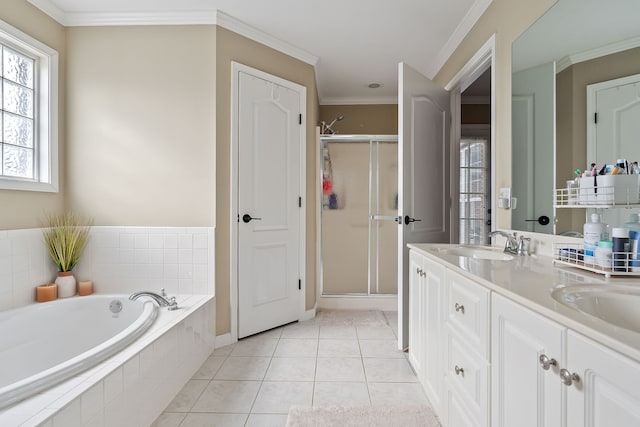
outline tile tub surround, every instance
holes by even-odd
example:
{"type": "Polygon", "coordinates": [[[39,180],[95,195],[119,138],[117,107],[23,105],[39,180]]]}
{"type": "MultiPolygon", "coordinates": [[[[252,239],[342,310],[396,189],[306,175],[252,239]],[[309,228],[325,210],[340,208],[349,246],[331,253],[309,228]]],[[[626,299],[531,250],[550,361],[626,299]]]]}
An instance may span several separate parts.
{"type": "MultiPolygon", "coordinates": [[[[216,349],[155,422],[154,427],[189,427],[206,425],[253,426],[285,426],[289,409],[292,405],[311,405],[315,407],[338,405],[363,405],[377,407],[391,404],[410,405],[428,405],[427,399],[403,352],[397,349],[396,326],[397,312],[386,312],[387,324],[372,325],[324,323],[321,310],[315,319],[288,325],[241,340],[237,343],[216,349]]],[[[353,319],[361,317],[365,311],[340,311],[353,319]]]]}
{"type": "MultiPolygon", "coordinates": [[[[130,293],[144,289],[159,291],[163,286],[170,295],[186,295],[191,294],[214,295],[214,229],[210,227],[187,228],[183,227],[120,227],[94,226],[91,230],[89,240],[79,264],[74,271],[77,280],[93,280],[96,293],[130,293]]],[[[57,271],[44,246],[41,228],[19,230],[0,230],[0,311],[21,307],[35,302],[35,286],[54,281],[57,271]]]]}
{"type": "Polygon", "coordinates": [[[96,425],[139,426],[150,425],[199,368],[212,352],[215,332],[208,319],[215,319],[215,299],[209,295],[192,295],[177,297],[181,309],[173,312],[162,309],[153,326],[140,338],[130,346],[101,364],[40,394],[0,411],[0,426],[61,426],[68,427],[96,425]]]}

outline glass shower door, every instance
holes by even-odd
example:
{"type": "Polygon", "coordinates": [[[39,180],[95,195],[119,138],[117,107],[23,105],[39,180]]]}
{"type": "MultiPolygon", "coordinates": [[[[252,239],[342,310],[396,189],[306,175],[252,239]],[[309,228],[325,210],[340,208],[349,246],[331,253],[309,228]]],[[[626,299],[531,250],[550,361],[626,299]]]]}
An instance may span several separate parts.
{"type": "Polygon", "coordinates": [[[323,153],[322,188],[323,196],[322,219],[322,271],[323,295],[350,294],[356,295],[397,294],[397,224],[395,220],[397,213],[397,141],[382,141],[333,136],[322,140],[323,153]]]}

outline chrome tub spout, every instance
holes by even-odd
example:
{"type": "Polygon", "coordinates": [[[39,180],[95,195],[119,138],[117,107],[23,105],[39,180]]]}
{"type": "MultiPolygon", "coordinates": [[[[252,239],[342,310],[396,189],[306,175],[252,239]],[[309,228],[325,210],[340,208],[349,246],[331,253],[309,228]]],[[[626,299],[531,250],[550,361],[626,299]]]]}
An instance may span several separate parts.
{"type": "Polygon", "coordinates": [[[129,296],[129,300],[136,300],[139,298],[144,296],[152,298],[160,307],[167,307],[171,311],[179,309],[175,296],[168,299],[161,295],[150,291],[138,291],[140,292],[135,292],[129,296]]]}

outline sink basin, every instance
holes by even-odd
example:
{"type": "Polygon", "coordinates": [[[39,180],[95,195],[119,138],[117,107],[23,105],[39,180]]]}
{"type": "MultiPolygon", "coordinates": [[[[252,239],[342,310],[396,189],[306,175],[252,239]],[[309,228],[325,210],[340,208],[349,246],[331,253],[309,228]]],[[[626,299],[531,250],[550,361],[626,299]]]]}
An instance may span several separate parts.
{"type": "Polygon", "coordinates": [[[505,261],[512,260],[513,256],[494,250],[477,247],[467,246],[459,246],[457,247],[449,247],[437,248],[436,251],[442,254],[447,254],[456,256],[487,260],[494,260],[505,261]]]}
{"type": "Polygon", "coordinates": [[[551,294],[554,299],[564,305],[622,328],[640,333],[640,287],[620,285],[577,285],[573,286],[558,286],[553,289],[551,294]]]}

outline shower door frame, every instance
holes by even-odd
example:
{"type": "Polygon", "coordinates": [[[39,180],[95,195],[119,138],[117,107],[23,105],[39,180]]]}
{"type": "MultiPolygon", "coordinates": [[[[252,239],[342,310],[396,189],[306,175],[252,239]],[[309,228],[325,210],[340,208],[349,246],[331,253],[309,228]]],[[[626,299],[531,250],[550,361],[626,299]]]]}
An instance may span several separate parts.
{"type": "MultiPolygon", "coordinates": [[[[318,183],[317,187],[319,190],[318,213],[318,271],[318,281],[319,297],[325,298],[342,297],[382,297],[387,298],[391,296],[397,297],[397,288],[395,294],[381,293],[372,293],[371,272],[371,225],[372,221],[371,202],[371,194],[373,182],[372,157],[372,144],[375,142],[398,143],[398,135],[361,135],[353,134],[337,135],[339,134],[327,135],[317,133],[319,159],[318,162],[318,183]],[[338,293],[324,293],[324,286],[323,234],[323,197],[322,186],[324,157],[323,148],[325,140],[331,142],[358,143],[367,143],[369,147],[369,185],[368,191],[369,195],[368,228],[368,238],[367,293],[350,292],[338,293]]],[[[383,219],[396,219],[397,215],[392,217],[383,219]]],[[[376,175],[379,181],[379,173],[376,175]]],[[[378,266],[376,261],[376,272],[378,266]]],[[[379,205],[379,198],[376,199],[379,205]]]]}

